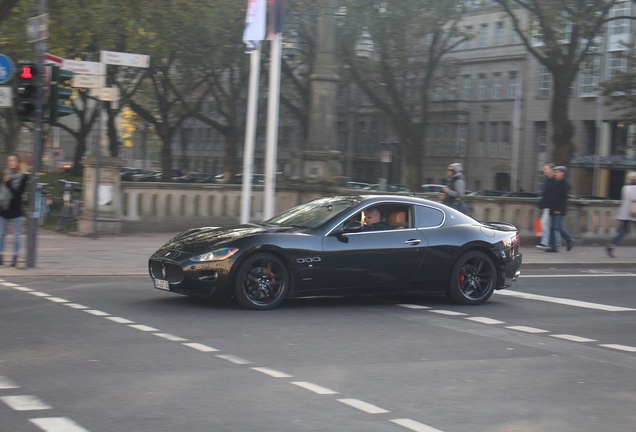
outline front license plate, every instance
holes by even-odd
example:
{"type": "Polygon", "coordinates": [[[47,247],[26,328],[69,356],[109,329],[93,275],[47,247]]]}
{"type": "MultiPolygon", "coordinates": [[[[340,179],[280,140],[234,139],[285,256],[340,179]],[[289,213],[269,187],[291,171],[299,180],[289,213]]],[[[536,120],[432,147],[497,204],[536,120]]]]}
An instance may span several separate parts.
{"type": "Polygon", "coordinates": [[[166,280],[155,279],[155,286],[157,289],[168,290],[169,290],[169,282],[166,280]]]}

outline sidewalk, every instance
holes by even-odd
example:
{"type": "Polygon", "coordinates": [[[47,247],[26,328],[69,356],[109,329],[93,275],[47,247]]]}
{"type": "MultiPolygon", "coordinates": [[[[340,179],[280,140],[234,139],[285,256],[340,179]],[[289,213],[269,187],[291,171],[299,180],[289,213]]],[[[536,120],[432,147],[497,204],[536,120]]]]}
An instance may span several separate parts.
{"type": "MultiPolygon", "coordinates": [[[[23,236],[23,245],[17,269],[6,265],[10,258],[6,252],[12,250],[10,237],[5,252],[5,266],[0,266],[0,278],[18,276],[148,276],[147,261],[149,256],[177,233],[145,233],[98,237],[97,239],[67,235],[39,229],[37,238],[36,267],[25,269],[27,236],[23,236]]],[[[578,269],[601,269],[618,268],[636,270],[636,246],[617,247],[615,251],[616,259],[608,258],[603,245],[579,245],[575,243],[575,247],[568,253],[562,247],[559,253],[547,253],[541,249],[536,248],[534,242],[522,240],[522,251],[523,255],[522,274],[524,269],[555,269],[559,268],[578,269]]]]}

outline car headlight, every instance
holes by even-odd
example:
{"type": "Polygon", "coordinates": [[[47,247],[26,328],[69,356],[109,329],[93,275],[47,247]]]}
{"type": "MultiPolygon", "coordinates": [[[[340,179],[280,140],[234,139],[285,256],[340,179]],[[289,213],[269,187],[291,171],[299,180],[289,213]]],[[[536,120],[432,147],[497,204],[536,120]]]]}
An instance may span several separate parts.
{"type": "Polygon", "coordinates": [[[218,261],[226,259],[230,257],[235,254],[239,250],[236,248],[223,248],[217,249],[191,258],[191,260],[197,262],[218,261]]]}

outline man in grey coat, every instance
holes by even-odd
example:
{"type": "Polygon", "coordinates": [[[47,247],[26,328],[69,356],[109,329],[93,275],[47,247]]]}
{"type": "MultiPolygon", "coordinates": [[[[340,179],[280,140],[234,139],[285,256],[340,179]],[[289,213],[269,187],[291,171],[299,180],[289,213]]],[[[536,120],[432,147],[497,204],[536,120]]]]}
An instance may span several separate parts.
{"type": "Polygon", "coordinates": [[[447,175],[449,179],[448,184],[443,190],[444,194],[443,204],[447,205],[463,213],[467,214],[467,209],[463,201],[463,197],[465,192],[465,182],[463,174],[463,163],[451,163],[447,169],[447,175]]]}

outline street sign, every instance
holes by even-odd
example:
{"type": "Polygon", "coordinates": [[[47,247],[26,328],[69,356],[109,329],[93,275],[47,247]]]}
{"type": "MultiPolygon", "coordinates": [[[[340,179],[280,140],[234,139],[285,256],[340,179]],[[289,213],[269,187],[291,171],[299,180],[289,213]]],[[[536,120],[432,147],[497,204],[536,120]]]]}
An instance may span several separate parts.
{"type": "Polygon", "coordinates": [[[78,61],[74,60],[64,59],[62,65],[62,69],[67,70],[79,75],[105,75],[106,67],[104,63],[97,62],[83,61],[78,61]]]}
{"type": "Polygon", "coordinates": [[[63,65],[64,59],[58,56],[49,53],[45,53],[44,56],[44,62],[47,63],[55,63],[59,65],[63,65]]]}
{"type": "Polygon", "coordinates": [[[144,68],[148,68],[150,63],[149,55],[136,54],[108,51],[102,50],[100,53],[100,62],[103,63],[112,65],[136,67],[144,68]]]}
{"type": "Polygon", "coordinates": [[[15,69],[14,64],[11,58],[3,54],[0,54],[0,84],[3,84],[7,82],[11,79],[15,69]]]}
{"type": "MultiPolygon", "coordinates": [[[[105,75],[81,75],[73,75],[71,82],[71,87],[86,88],[99,88],[104,87],[105,83],[105,75]]],[[[68,71],[69,69],[64,68],[68,71]]]]}
{"type": "Polygon", "coordinates": [[[43,40],[48,39],[49,34],[48,29],[48,14],[43,14],[27,19],[27,42],[35,42],[43,40]]]}
{"type": "Polygon", "coordinates": [[[120,96],[119,88],[115,87],[102,87],[104,88],[92,89],[89,93],[91,97],[94,97],[100,100],[105,101],[116,102],[119,100],[120,96]]]}
{"type": "Polygon", "coordinates": [[[0,86],[0,108],[7,108],[12,106],[12,88],[7,86],[0,86]]]}

